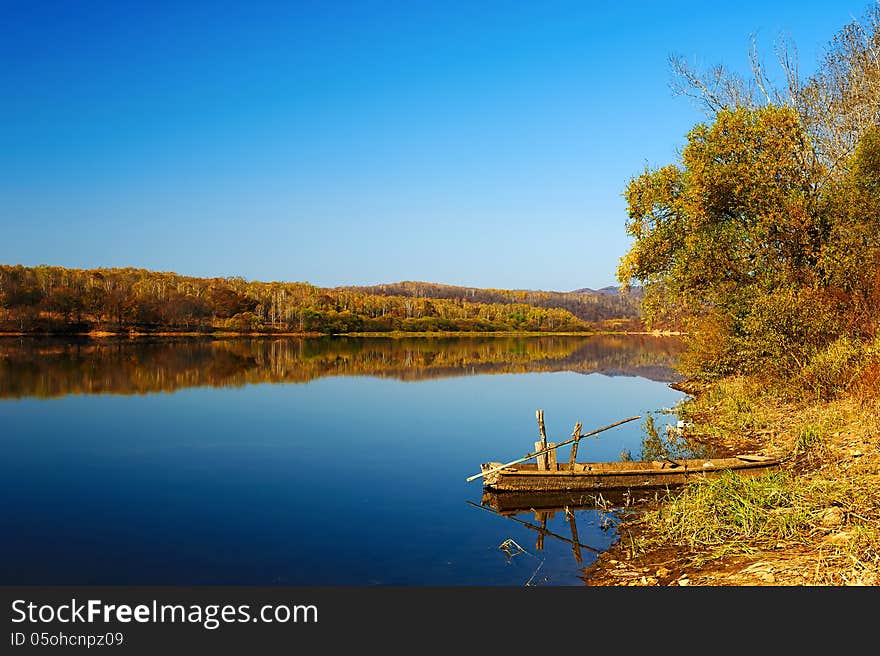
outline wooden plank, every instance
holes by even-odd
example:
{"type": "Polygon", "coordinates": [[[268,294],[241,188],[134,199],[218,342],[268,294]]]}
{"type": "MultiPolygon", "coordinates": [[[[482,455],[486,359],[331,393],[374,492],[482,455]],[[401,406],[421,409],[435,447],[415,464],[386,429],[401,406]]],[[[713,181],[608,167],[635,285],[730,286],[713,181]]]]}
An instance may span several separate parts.
{"type": "Polygon", "coordinates": [[[537,465],[538,471],[548,471],[548,458],[549,452],[546,450],[547,444],[540,441],[534,443],[536,453],[537,452],[541,452],[537,456],[537,465]]]}
{"type": "Polygon", "coordinates": [[[547,470],[553,472],[558,471],[556,452],[556,444],[551,442],[547,446],[550,450],[546,454],[546,464],[547,470]]]}

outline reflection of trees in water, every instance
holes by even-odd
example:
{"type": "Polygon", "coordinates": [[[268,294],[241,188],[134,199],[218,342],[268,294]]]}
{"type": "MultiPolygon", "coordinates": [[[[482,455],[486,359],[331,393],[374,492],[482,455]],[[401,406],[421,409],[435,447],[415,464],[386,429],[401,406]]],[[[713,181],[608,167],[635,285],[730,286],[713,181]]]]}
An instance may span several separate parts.
{"type": "Polygon", "coordinates": [[[216,340],[199,339],[67,340],[16,338],[0,340],[0,397],[49,397],[70,394],[132,394],[168,391],[194,386],[233,386],[272,382],[306,382],[326,376],[363,375],[409,380],[480,374],[568,371],[614,375],[637,375],[666,382],[677,379],[672,369],[684,347],[679,339],[641,335],[606,335],[589,337],[551,336],[525,337],[343,338],[243,338],[216,340]]]}

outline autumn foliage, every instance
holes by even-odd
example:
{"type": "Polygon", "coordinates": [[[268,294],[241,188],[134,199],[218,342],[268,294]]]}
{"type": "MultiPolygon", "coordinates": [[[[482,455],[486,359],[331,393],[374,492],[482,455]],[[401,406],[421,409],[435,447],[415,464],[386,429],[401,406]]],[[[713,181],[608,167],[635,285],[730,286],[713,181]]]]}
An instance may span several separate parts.
{"type": "Polygon", "coordinates": [[[638,300],[595,293],[569,293],[476,289],[421,283],[410,283],[376,287],[321,288],[304,282],[259,282],[236,277],[204,278],[134,268],[76,269],[54,266],[0,265],[0,332],[28,333],[139,332],[200,332],[334,334],[361,332],[587,332],[610,325],[638,326],[638,300]]]}
{"type": "Polygon", "coordinates": [[[709,119],[689,131],[679,162],[633,176],[625,190],[628,212],[626,231],[635,241],[621,260],[617,274],[620,282],[645,284],[644,317],[650,326],[682,329],[690,334],[690,347],[682,365],[690,376],[707,379],[740,373],[753,374],[828,396],[876,377],[878,326],[880,319],[880,40],[880,10],[874,10],[863,22],[848,26],[831,43],[823,66],[815,76],[803,82],[789,77],[788,93],[767,94],[762,101],[743,92],[744,84],[711,85],[694,74],[688,78],[699,91],[708,95],[709,119]],[[815,104],[824,97],[837,99],[821,113],[815,104]],[[843,84],[858,86],[858,93],[828,87],[843,84]],[[725,99],[712,90],[739,89],[725,99]]]}

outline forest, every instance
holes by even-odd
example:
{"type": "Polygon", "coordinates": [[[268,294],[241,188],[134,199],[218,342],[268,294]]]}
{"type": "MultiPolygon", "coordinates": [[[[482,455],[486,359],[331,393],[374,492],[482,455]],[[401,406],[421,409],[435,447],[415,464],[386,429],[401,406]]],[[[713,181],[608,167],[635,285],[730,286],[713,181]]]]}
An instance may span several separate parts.
{"type": "Polygon", "coordinates": [[[171,332],[267,334],[312,334],[460,332],[577,332],[640,330],[639,295],[584,291],[570,293],[467,288],[429,283],[406,282],[383,286],[322,288],[303,282],[253,282],[240,277],[204,278],[133,268],[76,269],[57,266],[0,265],[0,332],[20,334],[148,333],[171,332]]]}

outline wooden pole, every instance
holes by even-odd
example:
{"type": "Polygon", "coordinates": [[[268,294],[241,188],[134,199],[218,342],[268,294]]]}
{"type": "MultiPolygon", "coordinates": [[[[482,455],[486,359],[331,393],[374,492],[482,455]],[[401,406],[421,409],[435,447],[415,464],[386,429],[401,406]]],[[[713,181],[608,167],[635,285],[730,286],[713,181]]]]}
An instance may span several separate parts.
{"type": "Polygon", "coordinates": [[[536,418],[538,423],[540,440],[534,443],[535,451],[540,453],[536,459],[538,471],[545,471],[549,469],[548,454],[548,446],[544,421],[544,412],[540,409],[536,411],[536,418]]]}
{"type": "Polygon", "coordinates": [[[574,472],[574,467],[577,455],[578,445],[580,438],[580,432],[582,428],[582,422],[577,422],[573,431],[572,436],[574,440],[571,449],[569,461],[569,470],[574,472]]]}
{"type": "Polygon", "coordinates": [[[544,410],[536,410],[536,417],[538,422],[539,428],[540,437],[542,445],[542,449],[547,447],[547,438],[545,429],[544,416],[544,410]]]}
{"type": "MultiPolygon", "coordinates": [[[[545,451],[555,449],[573,442],[574,438],[560,442],[544,450],[530,453],[520,458],[474,475],[467,478],[466,481],[470,482],[476,479],[501,470],[512,465],[520,463],[534,458],[541,453],[545,451]]],[[[578,439],[595,435],[604,431],[634,420],[640,419],[642,416],[633,416],[584,434],[578,436],[578,439]]]]}

